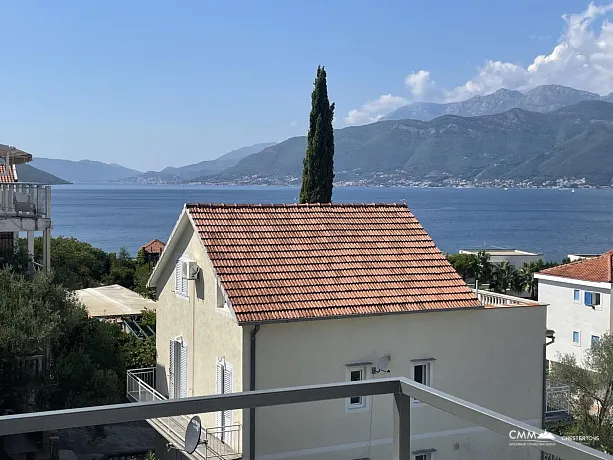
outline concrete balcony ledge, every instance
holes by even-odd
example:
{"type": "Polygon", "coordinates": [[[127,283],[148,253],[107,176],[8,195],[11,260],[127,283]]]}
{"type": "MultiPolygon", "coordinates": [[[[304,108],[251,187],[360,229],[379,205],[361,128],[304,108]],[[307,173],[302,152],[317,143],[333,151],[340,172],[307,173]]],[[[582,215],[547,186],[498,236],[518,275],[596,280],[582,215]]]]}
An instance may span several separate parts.
{"type": "MultiPolygon", "coordinates": [[[[408,460],[412,457],[410,433],[412,398],[473,424],[508,438],[511,431],[520,430],[536,435],[543,434],[543,430],[406,378],[402,378],[376,379],[355,382],[335,383],[217,395],[112,405],[6,416],[0,417],[0,436],[12,434],[53,430],[78,427],[180,416],[188,414],[273,406],[364,396],[391,394],[394,400],[393,409],[393,460],[408,460]]],[[[568,460],[587,460],[602,459],[613,460],[613,456],[555,435],[550,435],[547,442],[537,447],[543,452],[568,460]]]]}

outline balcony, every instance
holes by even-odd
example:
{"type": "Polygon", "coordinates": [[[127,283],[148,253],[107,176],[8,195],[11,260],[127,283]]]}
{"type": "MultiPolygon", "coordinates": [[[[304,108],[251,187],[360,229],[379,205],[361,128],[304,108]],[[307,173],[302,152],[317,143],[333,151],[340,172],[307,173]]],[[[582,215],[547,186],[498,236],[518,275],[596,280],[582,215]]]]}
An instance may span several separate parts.
{"type": "Polygon", "coordinates": [[[482,305],[489,307],[503,307],[522,306],[539,305],[539,303],[531,300],[490,291],[473,289],[482,305]]]}
{"type": "MultiPolygon", "coordinates": [[[[156,392],[146,381],[152,381],[152,370],[133,370],[128,393],[132,399],[143,397],[145,401],[133,403],[13,415],[0,417],[0,436],[127,422],[138,420],[147,420],[163,428],[178,449],[182,448],[183,433],[178,431],[183,424],[172,425],[175,420],[192,413],[211,413],[219,411],[300,404],[311,404],[320,401],[379,395],[391,395],[390,415],[392,422],[389,458],[396,460],[407,460],[423,454],[423,450],[411,451],[412,443],[417,441],[411,434],[411,414],[415,406],[412,399],[460,419],[499,438],[509,449],[501,456],[492,457],[491,453],[469,454],[472,460],[540,458],[540,452],[546,453],[545,459],[559,458],[569,460],[593,460],[598,459],[613,460],[613,456],[549,433],[538,441],[538,435],[544,435],[543,430],[405,378],[372,379],[356,382],[347,382],[207,396],[173,399],[167,400],[156,392]],[[522,440],[529,440],[530,446],[511,447],[511,441],[519,439],[516,433],[523,433],[522,440]]],[[[206,458],[207,453],[198,450],[196,455],[189,455],[190,458],[206,458]]],[[[464,436],[476,436],[473,430],[464,436]]],[[[205,432],[204,441],[212,438],[205,432]]],[[[479,446],[476,437],[472,448],[479,446]]],[[[281,420],[281,423],[291,423],[291,420],[281,420]]],[[[219,458],[210,453],[208,458],[219,458]]]]}
{"type": "Polygon", "coordinates": [[[3,219],[0,219],[0,231],[40,231],[50,228],[51,206],[51,187],[47,185],[24,183],[0,183],[0,209],[3,219]]]}
{"type": "Polygon", "coordinates": [[[547,381],[546,392],[546,405],[545,418],[546,422],[569,422],[572,418],[570,411],[570,386],[558,384],[547,381]]]}
{"type": "MultiPolygon", "coordinates": [[[[242,458],[240,450],[242,429],[241,425],[236,424],[225,427],[202,427],[202,442],[192,456],[196,460],[219,459],[230,460],[242,458]]],[[[145,368],[129,370],[127,374],[126,389],[128,399],[134,402],[152,402],[167,401],[168,399],[154,389],[155,383],[155,368],[145,368]]],[[[179,416],[148,419],[147,422],[172,445],[183,446],[185,433],[190,420],[195,414],[184,414],[179,416]]]]}

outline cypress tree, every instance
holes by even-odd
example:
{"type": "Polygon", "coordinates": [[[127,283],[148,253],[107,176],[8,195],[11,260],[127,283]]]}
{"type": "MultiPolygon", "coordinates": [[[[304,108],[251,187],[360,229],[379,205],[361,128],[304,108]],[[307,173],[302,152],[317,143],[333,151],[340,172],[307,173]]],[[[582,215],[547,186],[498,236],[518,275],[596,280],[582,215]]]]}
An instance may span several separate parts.
{"type": "Polygon", "coordinates": [[[303,170],[302,185],[300,195],[300,203],[330,203],[332,198],[333,178],[334,178],[333,167],[334,143],[332,122],[334,113],[334,103],[330,104],[327,91],[326,73],[324,67],[318,66],[317,73],[311,98],[312,103],[306,153],[303,162],[303,170]]]}

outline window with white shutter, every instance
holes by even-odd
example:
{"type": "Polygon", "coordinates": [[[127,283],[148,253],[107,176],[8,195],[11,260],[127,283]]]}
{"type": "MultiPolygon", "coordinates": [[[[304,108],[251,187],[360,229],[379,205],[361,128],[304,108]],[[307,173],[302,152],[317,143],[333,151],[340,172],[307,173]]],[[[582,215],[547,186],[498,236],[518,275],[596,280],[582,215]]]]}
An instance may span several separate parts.
{"type": "MultiPolygon", "coordinates": [[[[224,360],[218,360],[216,367],[216,390],[217,394],[227,394],[232,393],[232,366],[224,360]]],[[[229,444],[231,443],[232,410],[226,411],[219,411],[216,413],[216,417],[219,436],[224,443],[229,444]]]]}
{"type": "Polygon", "coordinates": [[[183,343],[180,343],[180,397],[184,398],[188,396],[187,391],[187,382],[188,378],[187,371],[187,359],[188,353],[187,344],[183,343]]]}
{"type": "Polygon", "coordinates": [[[168,386],[169,398],[175,398],[174,378],[175,380],[175,361],[174,357],[175,353],[175,340],[170,340],[169,353],[168,376],[168,386]]]}
{"type": "Polygon", "coordinates": [[[175,270],[175,294],[179,297],[188,299],[189,297],[188,284],[188,280],[182,276],[182,260],[183,259],[179,258],[176,263],[175,270]]]}
{"type": "Polygon", "coordinates": [[[180,398],[187,397],[187,363],[188,353],[187,344],[184,343],[182,338],[177,338],[170,341],[169,354],[169,367],[168,371],[169,379],[168,390],[169,388],[169,398],[180,398]]]}

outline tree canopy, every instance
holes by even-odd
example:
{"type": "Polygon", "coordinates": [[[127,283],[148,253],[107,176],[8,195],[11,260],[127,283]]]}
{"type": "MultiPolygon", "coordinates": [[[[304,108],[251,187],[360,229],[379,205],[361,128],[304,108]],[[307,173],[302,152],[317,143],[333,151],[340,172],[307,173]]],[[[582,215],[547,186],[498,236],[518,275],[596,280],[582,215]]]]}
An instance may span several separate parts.
{"type": "Polygon", "coordinates": [[[549,378],[553,383],[569,385],[571,394],[569,400],[573,421],[572,425],[555,427],[552,430],[567,435],[579,435],[597,437],[599,441],[585,442],[590,446],[609,453],[613,452],[613,336],[607,332],[598,341],[594,341],[589,349],[585,350],[581,367],[577,361],[574,354],[563,354],[558,357],[558,362],[553,362],[549,378]]]}
{"type": "Polygon", "coordinates": [[[300,203],[330,203],[332,199],[333,177],[334,136],[333,129],[334,103],[330,104],[327,91],[327,80],[325,68],[318,66],[317,73],[311,98],[311,108],[306,152],[303,162],[303,170],[302,185],[300,193],[300,203]]]}

